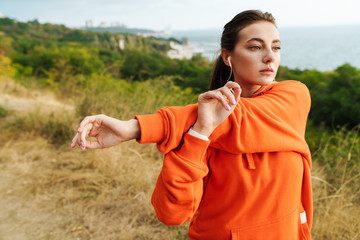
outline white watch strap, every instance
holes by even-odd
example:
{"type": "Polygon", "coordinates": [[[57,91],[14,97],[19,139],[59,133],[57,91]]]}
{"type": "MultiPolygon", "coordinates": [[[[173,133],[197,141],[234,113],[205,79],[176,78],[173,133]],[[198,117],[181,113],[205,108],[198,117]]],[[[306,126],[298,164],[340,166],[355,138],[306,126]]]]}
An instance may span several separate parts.
{"type": "Polygon", "coordinates": [[[190,134],[196,137],[206,141],[209,141],[209,138],[206,136],[199,133],[195,131],[191,128],[190,128],[188,132],[190,134]]]}

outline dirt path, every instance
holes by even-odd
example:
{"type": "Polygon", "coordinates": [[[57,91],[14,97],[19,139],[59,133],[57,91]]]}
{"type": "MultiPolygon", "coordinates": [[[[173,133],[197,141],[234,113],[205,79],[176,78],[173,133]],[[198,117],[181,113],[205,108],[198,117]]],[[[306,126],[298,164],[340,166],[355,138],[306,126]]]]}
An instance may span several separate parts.
{"type": "Polygon", "coordinates": [[[62,111],[73,111],[74,107],[71,105],[62,103],[56,100],[54,96],[50,95],[46,95],[34,97],[35,98],[30,98],[15,96],[10,94],[2,93],[0,96],[0,105],[8,109],[19,111],[28,111],[26,112],[38,110],[42,112],[50,112],[55,110],[57,111],[61,110],[62,111]]]}

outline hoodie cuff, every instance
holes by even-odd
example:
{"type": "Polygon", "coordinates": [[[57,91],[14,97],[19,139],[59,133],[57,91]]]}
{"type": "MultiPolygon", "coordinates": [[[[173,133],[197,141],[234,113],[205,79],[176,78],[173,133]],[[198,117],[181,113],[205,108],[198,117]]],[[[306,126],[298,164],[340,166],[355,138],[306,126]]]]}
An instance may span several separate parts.
{"type": "Polygon", "coordinates": [[[136,115],[134,118],[138,120],[140,126],[141,134],[140,139],[136,139],[138,143],[158,143],[163,141],[164,137],[164,126],[162,117],[160,113],[155,113],[157,114],[143,115],[136,115]]]}
{"type": "Polygon", "coordinates": [[[203,140],[188,133],[184,133],[184,142],[182,146],[177,150],[177,154],[182,158],[188,161],[201,165],[202,162],[205,157],[210,141],[204,140],[203,140]]]}
{"type": "Polygon", "coordinates": [[[206,141],[209,141],[209,138],[208,137],[197,132],[191,128],[190,128],[188,132],[189,134],[199,138],[206,141]]]}

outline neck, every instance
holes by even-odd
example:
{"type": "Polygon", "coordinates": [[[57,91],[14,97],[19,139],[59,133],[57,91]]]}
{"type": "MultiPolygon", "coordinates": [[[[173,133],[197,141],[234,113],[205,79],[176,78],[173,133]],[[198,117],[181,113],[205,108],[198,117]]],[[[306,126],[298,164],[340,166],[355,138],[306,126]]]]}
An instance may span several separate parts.
{"type": "Polygon", "coordinates": [[[255,92],[262,87],[260,86],[262,85],[252,85],[240,84],[241,88],[242,88],[241,97],[248,98],[252,97],[255,92]]]}

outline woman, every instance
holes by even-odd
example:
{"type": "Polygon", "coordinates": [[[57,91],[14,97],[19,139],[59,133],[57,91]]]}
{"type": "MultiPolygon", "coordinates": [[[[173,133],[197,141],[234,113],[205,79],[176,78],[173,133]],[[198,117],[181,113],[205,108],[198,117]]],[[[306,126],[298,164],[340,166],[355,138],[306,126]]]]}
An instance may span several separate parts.
{"type": "Polygon", "coordinates": [[[181,107],[167,107],[159,110],[156,114],[139,116],[129,121],[121,121],[102,115],[86,117],[81,123],[77,133],[72,142],[72,147],[79,145],[81,149],[109,147],[131,139],[136,139],[141,143],[157,142],[159,150],[165,154],[163,166],[151,199],[159,220],[168,225],[178,225],[190,220],[189,239],[309,239],[312,220],[312,198],[310,176],[311,159],[309,150],[304,138],[306,122],[310,106],[310,95],[305,85],[296,81],[284,81],[277,84],[274,80],[280,61],[280,40],[275,21],[271,14],[253,10],[240,13],[225,25],[221,40],[221,53],[216,63],[212,79],[211,90],[200,95],[197,104],[181,107]],[[88,136],[97,137],[97,142],[86,142],[88,136]]]}

